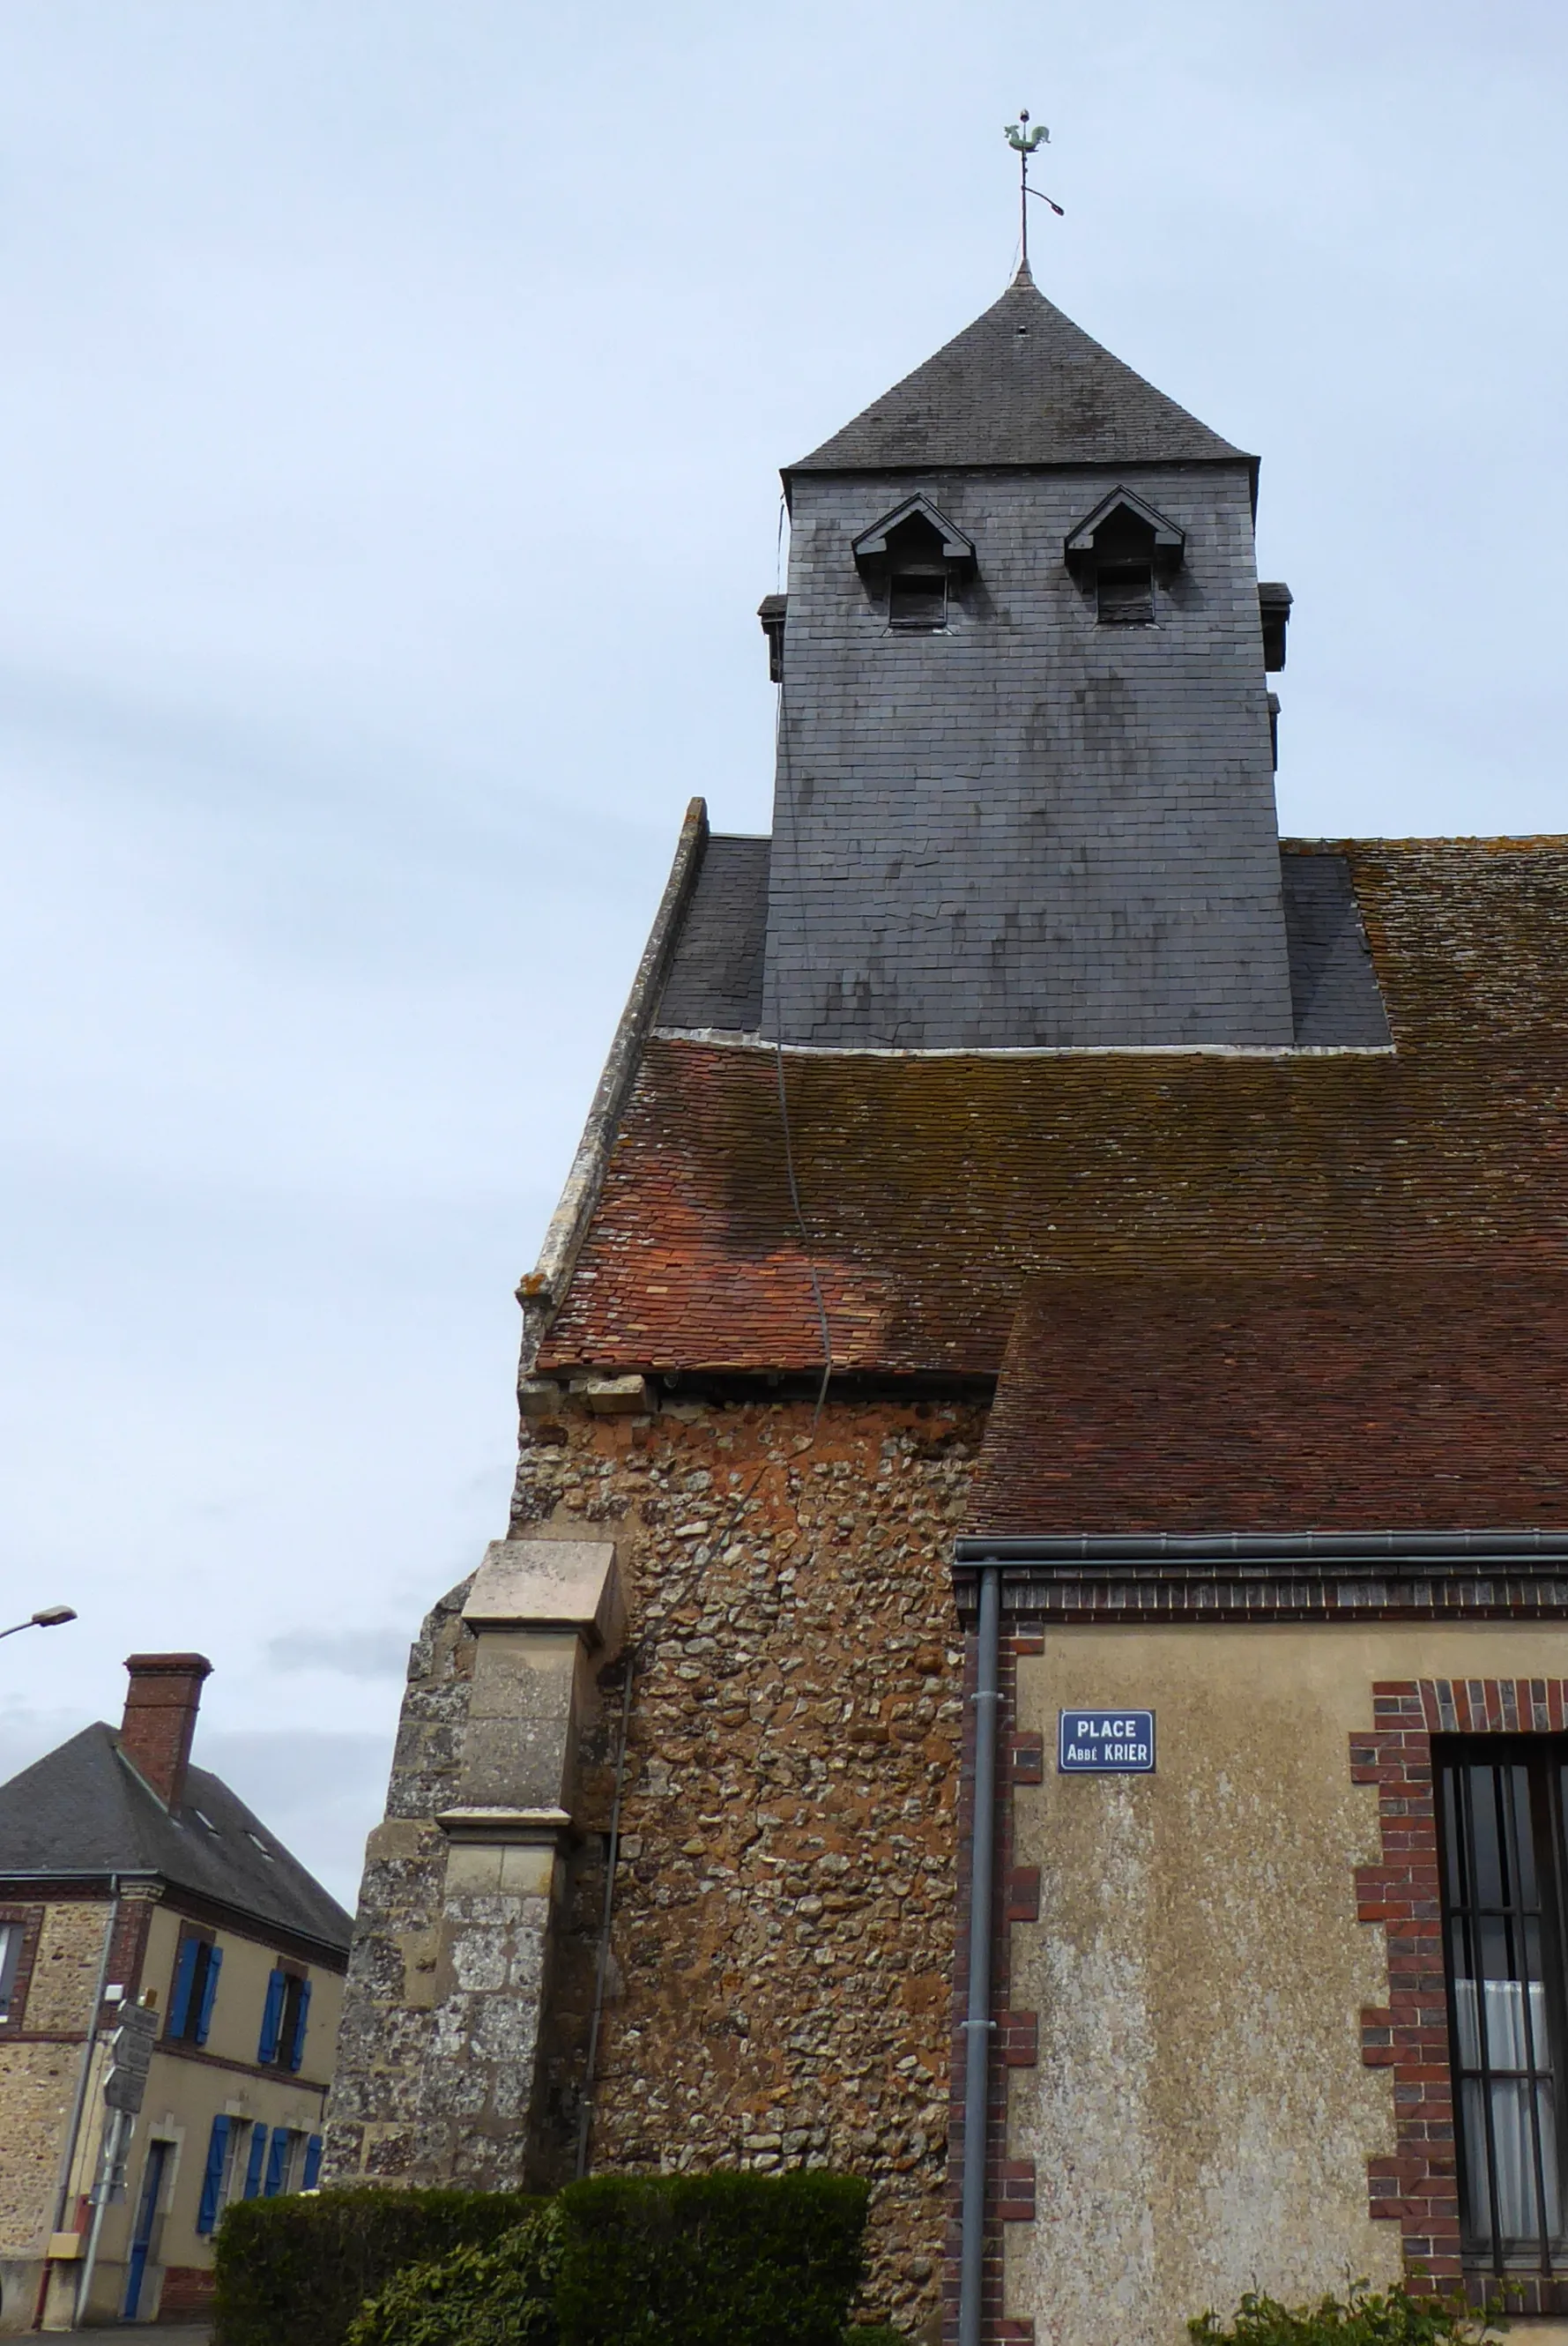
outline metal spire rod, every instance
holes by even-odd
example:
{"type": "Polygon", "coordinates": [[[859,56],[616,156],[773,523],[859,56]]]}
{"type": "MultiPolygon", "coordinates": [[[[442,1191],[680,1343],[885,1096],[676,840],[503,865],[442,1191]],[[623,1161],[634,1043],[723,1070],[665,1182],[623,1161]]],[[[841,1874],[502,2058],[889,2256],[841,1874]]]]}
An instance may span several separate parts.
{"type": "Polygon", "coordinates": [[[1020,183],[1021,250],[1022,273],[1029,274],[1027,199],[1032,195],[1046,203],[1058,217],[1064,217],[1064,208],[1028,184],[1029,159],[1039,147],[1049,140],[1049,130],[1044,124],[1030,129],[1030,116],[1027,108],[1022,108],[1018,122],[1004,128],[1004,135],[1020,158],[1021,178],[1020,183]]]}

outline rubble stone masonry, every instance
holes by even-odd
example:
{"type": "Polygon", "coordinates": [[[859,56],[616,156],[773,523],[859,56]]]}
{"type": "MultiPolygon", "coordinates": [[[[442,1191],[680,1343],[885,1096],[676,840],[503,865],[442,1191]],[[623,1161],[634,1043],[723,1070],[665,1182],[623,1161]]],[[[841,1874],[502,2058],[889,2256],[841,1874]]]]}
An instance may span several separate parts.
{"type": "Polygon", "coordinates": [[[616,1538],[630,1616],[627,1647],[603,1669],[599,1710],[585,1734],[575,1844],[567,1862],[534,2123],[505,2139],[468,2133],[462,2175],[450,2174],[450,2083],[436,2052],[436,2014],[453,1985],[438,1928],[446,1846],[435,1816],[452,1804],[476,1638],[461,1620],[462,1588],[435,1607],[414,1650],[386,1820],[369,1849],[329,2134],[327,2178],[551,2183],[572,2172],[600,1936],[626,1656],[635,1668],[611,1940],[591,2137],[594,2172],[833,2165],[872,2179],[871,2308],[913,2329],[935,2315],[943,2233],[962,1662],[949,1566],[984,1412],[959,1402],[832,1402],[815,1428],[809,1405],[675,1402],[650,1417],[592,1417],[573,1402],[525,1427],[511,1537],[581,1530],[616,1538]]]}
{"type": "Polygon", "coordinates": [[[99,1901],[48,1902],[39,1919],[20,2035],[0,2045],[0,2266],[37,2254],[49,2229],[66,2131],[82,2057],[81,2039],[92,2015],[92,1995],[101,1955],[107,1907],[99,1901]]]}

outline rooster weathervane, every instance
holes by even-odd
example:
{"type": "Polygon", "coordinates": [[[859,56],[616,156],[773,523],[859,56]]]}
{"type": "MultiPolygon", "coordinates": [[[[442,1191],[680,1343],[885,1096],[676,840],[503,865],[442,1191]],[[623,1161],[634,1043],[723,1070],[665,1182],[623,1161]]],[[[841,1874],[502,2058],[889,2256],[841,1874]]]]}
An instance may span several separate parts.
{"type": "Polygon", "coordinates": [[[1021,173],[1020,196],[1022,274],[1029,273],[1027,199],[1032,196],[1046,203],[1057,217],[1064,217],[1064,208],[1041,191],[1029,186],[1028,174],[1030,158],[1041,146],[1049,140],[1049,129],[1043,124],[1031,128],[1029,110],[1022,108],[1016,124],[1005,126],[1004,133],[1009,144],[1019,154],[1021,173]]]}

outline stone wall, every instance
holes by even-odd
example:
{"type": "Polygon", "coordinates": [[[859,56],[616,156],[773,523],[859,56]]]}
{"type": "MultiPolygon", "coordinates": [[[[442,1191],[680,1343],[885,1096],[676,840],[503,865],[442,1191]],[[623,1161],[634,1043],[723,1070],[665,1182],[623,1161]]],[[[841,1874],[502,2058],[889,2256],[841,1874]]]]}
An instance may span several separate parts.
{"type": "Polygon", "coordinates": [[[82,2057],[80,2044],[32,2041],[0,2046],[0,2259],[34,2256],[40,2253],[51,2226],[66,2126],[82,2057]]]}
{"type": "MultiPolygon", "coordinates": [[[[872,2306],[911,2327],[934,2313],[942,2237],[955,1873],[952,1819],[962,1735],[961,1656],[948,1575],[982,1413],[952,1402],[835,1403],[814,1430],[809,1406],[678,1403],[650,1418],[593,1418],[574,1403],[525,1428],[512,1535],[592,1527],[616,1539],[629,1610],[634,1691],[590,2163],[595,2172],[830,2164],[874,2180],[872,2306]]],[[[437,2014],[448,1981],[439,1926],[446,1850],[434,1816],[453,1805],[476,1639],[461,1620],[462,1589],[432,1614],[413,1655],[386,1821],[371,1839],[329,2133],[329,2177],[434,2180],[449,2141],[437,2014]]],[[[464,2180],[551,2180],[571,2172],[597,1966],[623,1661],[606,1667],[603,1701],[583,1739],[575,1846],[564,1870],[533,2139],[470,2137],[464,2180]]],[[[497,2059],[504,2058],[504,1989],[497,1994],[497,2059]]]]}
{"type": "Polygon", "coordinates": [[[24,2025],[28,2033],[56,2031],[86,2032],[95,2018],[94,1995],[101,1959],[107,1911],[105,1903],[90,1901],[52,1902],[45,1911],[24,2014],[24,2025]]]}
{"type": "MultiPolygon", "coordinates": [[[[19,2286],[36,2290],[36,2268],[17,2269],[13,2260],[36,2259],[51,2229],[66,2128],[82,2057],[81,2040],[90,2019],[107,1910],[104,1902],[83,1900],[49,1903],[42,1910],[21,2019],[22,2035],[0,2045],[0,2263],[9,2268],[7,2297],[19,2286]]],[[[12,2309],[8,2302],[0,2310],[0,2326],[9,2323],[12,2309]]]]}

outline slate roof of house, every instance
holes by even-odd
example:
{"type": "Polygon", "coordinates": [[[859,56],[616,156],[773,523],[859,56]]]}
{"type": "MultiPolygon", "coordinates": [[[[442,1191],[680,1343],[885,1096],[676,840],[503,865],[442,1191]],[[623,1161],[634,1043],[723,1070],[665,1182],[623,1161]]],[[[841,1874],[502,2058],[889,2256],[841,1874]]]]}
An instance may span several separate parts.
{"type": "Polygon", "coordinates": [[[1331,1274],[1050,1275],[1030,1286],[1018,1314],[971,1493],[971,1526],[980,1535],[1364,1529],[1568,1528],[1568,1278],[1562,1269],[1524,1254],[1475,1267],[1433,1260],[1331,1274]]]}
{"type": "Polygon", "coordinates": [[[1097,343],[1021,274],[1005,293],[971,325],[809,455],[785,469],[789,474],[956,466],[1044,466],[1249,459],[1097,343]]]}
{"type": "Polygon", "coordinates": [[[346,1954],[351,1932],[351,1919],[219,1778],[193,1765],[188,1770],[184,1802],[171,1813],[119,1751],[119,1739],[109,1726],[97,1722],[0,1786],[0,1884],[9,1873],[44,1872],[61,1877],[118,1871],[156,1875],[169,1885],[346,1954]]]}
{"type": "Polygon", "coordinates": [[[1393,1032],[1393,1052],[893,1054],[787,1052],[790,1143],[809,1248],[791,1209],[772,1051],[654,1034],[645,1045],[573,1279],[540,1350],[538,1369],[812,1371],[821,1361],[809,1264],[819,1272],[841,1370],[995,1375],[1025,1286],[1045,1273],[1259,1276],[1302,1271],[1352,1280],[1390,1269],[1486,1263],[1553,1280],[1568,1260],[1568,839],[1339,842],[1320,852],[1344,859],[1393,1032]]]}

